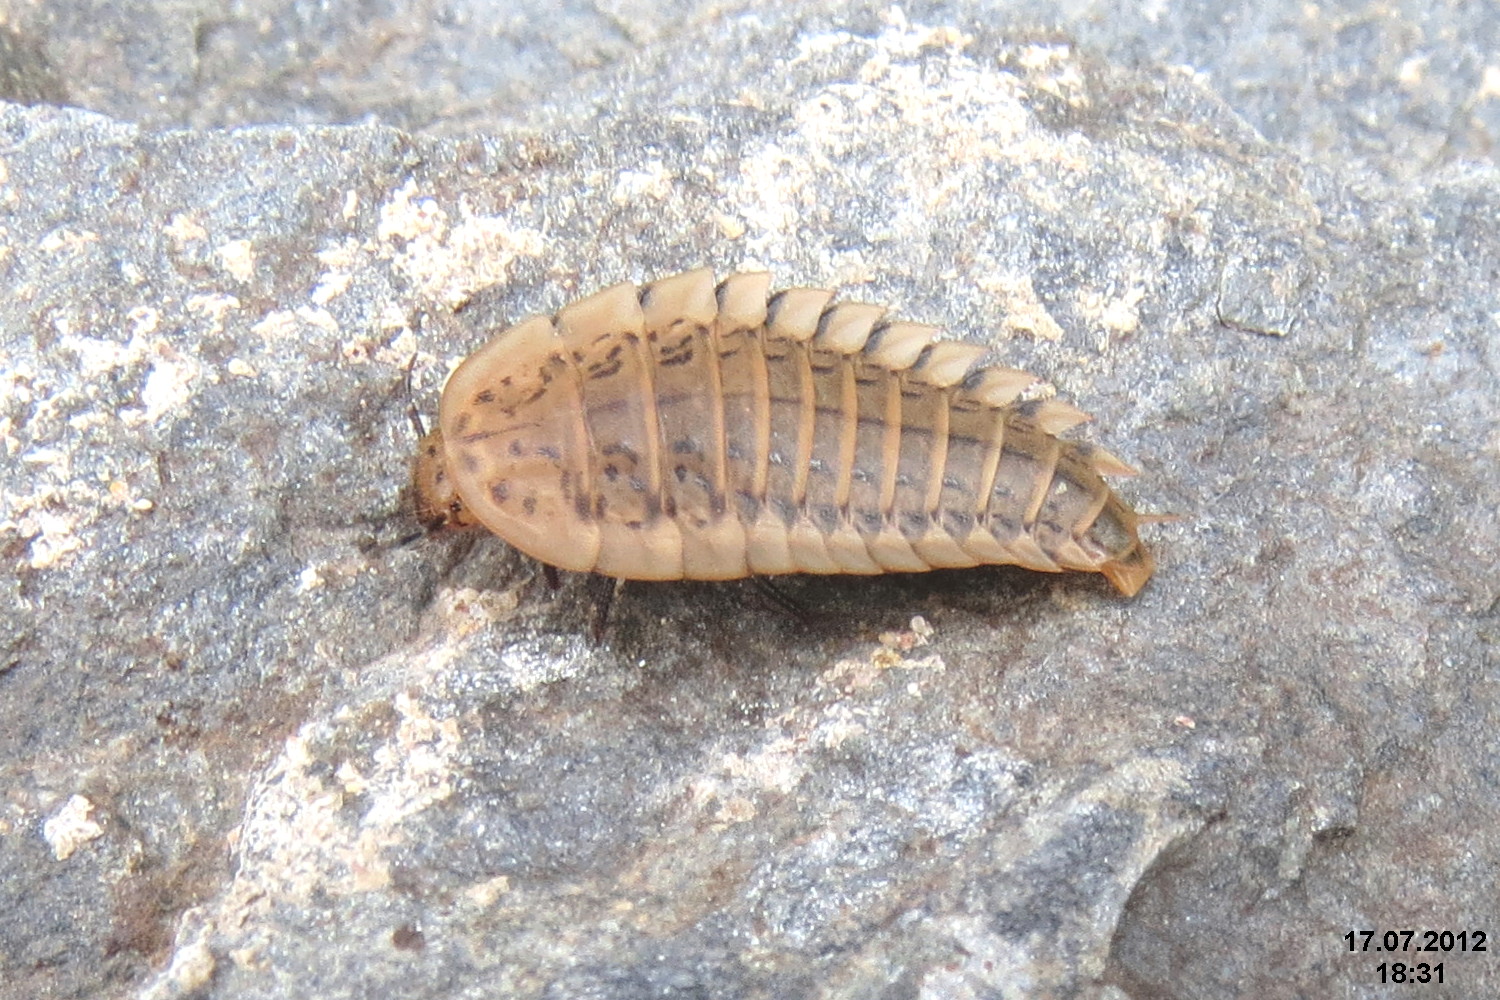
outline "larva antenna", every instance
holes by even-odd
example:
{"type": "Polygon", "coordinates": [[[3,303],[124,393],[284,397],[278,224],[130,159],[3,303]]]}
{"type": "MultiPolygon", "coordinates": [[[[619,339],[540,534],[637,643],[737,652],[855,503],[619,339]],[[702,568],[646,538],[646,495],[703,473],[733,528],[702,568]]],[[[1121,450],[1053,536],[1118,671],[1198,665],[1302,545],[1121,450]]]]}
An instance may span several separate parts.
{"type": "Polygon", "coordinates": [[[415,401],[413,381],[413,371],[418,355],[414,350],[404,367],[403,383],[407,400],[407,416],[419,442],[428,434],[415,401]]]}

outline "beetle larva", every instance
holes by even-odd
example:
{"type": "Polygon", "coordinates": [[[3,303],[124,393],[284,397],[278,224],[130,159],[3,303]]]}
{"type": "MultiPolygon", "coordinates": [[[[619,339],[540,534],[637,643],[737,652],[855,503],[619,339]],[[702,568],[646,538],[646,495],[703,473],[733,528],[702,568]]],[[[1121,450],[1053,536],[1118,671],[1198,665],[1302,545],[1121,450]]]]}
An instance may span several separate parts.
{"type": "Polygon", "coordinates": [[[1153,562],[1137,535],[1138,518],[1100,476],[1134,471],[1104,450],[1056,436],[1088,417],[1062,401],[1022,399],[1036,378],[1018,370],[978,364],[983,347],[935,338],[936,327],[884,320],[884,309],[861,303],[832,303],[832,292],[798,287],[771,295],[766,273],[739,273],[716,285],[706,268],[640,286],[620,284],[569,305],[553,317],[533,317],[502,332],[458,367],[443,390],[438,427],[423,440],[414,473],[419,515],[432,527],[481,524],[527,554],[561,568],[631,579],[733,579],[755,574],[874,573],[994,564],[1103,573],[1122,594],[1134,595],[1153,573],[1153,562]]]}

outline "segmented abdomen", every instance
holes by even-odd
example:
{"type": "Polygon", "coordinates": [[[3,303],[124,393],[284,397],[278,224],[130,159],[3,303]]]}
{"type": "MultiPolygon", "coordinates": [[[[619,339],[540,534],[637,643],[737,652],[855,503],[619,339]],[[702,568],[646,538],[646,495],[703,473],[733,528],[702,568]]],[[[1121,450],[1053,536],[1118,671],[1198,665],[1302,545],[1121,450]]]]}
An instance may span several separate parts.
{"type": "Polygon", "coordinates": [[[617,285],[546,318],[534,318],[503,333],[458,368],[442,396],[439,481],[446,475],[470,515],[533,556],[560,567],[634,579],[721,579],[780,573],[874,573],[1009,562],[1035,569],[1101,571],[1125,594],[1140,589],[1153,567],[1135,532],[1136,517],[1105,484],[1099,473],[1131,471],[1104,451],[1055,436],[1086,417],[1063,402],[1021,399],[1034,377],[1011,369],[976,366],[983,349],[955,341],[935,341],[933,327],[883,321],[883,309],[858,303],[831,304],[831,292],[799,288],[771,295],[766,274],[736,274],[717,286],[706,269],[643,286],[617,285]]]}

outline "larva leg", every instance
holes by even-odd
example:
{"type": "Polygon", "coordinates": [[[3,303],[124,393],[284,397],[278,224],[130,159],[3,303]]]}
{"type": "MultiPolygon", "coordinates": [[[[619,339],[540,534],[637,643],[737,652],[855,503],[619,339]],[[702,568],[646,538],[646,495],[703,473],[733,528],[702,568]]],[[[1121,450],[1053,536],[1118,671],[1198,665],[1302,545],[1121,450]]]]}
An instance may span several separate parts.
{"type": "Polygon", "coordinates": [[[627,581],[622,578],[616,578],[590,573],[587,586],[590,606],[589,623],[589,633],[592,644],[596,646],[601,643],[608,626],[611,608],[623,590],[627,581]]]}
{"type": "Polygon", "coordinates": [[[806,628],[812,621],[812,615],[806,606],[792,597],[776,583],[774,578],[756,574],[750,578],[761,595],[786,614],[801,627],[806,628]]]}

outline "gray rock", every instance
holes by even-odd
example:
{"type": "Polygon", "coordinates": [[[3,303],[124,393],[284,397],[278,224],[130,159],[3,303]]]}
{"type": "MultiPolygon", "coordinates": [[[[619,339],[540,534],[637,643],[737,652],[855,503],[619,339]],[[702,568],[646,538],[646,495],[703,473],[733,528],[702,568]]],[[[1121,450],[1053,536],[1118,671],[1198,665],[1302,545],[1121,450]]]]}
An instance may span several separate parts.
{"type": "MultiPolygon", "coordinates": [[[[569,99],[501,98],[487,137],[417,137],[379,125],[164,132],[73,110],[0,108],[0,547],[8,561],[0,595],[0,996],[1031,997],[1385,996],[1379,964],[1440,960],[1452,996],[1496,993],[1500,978],[1487,954],[1349,953],[1349,930],[1483,930],[1497,924],[1496,633],[1500,596],[1495,170],[1459,145],[1418,172],[1395,168],[1410,131],[1356,161],[1327,158],[1313,135],[1359,116],[1358,93],[1272,144],[1224,101],[1217,77],[1255,64],[1266,103],[1293,86],[1238,47],[1206,74],[1159,65],[1187,44],[1192,16],[1132,45],[1074,10],[1074,34],[1003,24],[986,8],[950,5],[835,16],[777,9],[639,29],[637,58],[593,73],[569,99]],[[813,619],[798,624],[741,585],[632,585],[617,602],[605,644],[588,643],[586,581],[548,593],[529,564],[492,539],[417,537],[407,504],[407,366],[429,412],[447,368],[504,323],[613,282],[702,265],[773,268],[781,282],[831,285],[996,349],[1099,417],[1083,434],[1143,468],[1122,490],[1142,508],[1184,515],[1148,529],[1162,569],[1141,596],[1121,601],[1095,580],[1009,570],[787,582],[813,619]]],[[[95,92],[70,44],[55,34],[46,48],[75,98],[95,92]]],[[[1469,49],[1431,65],[1472,66],[1469,49]]]]}

